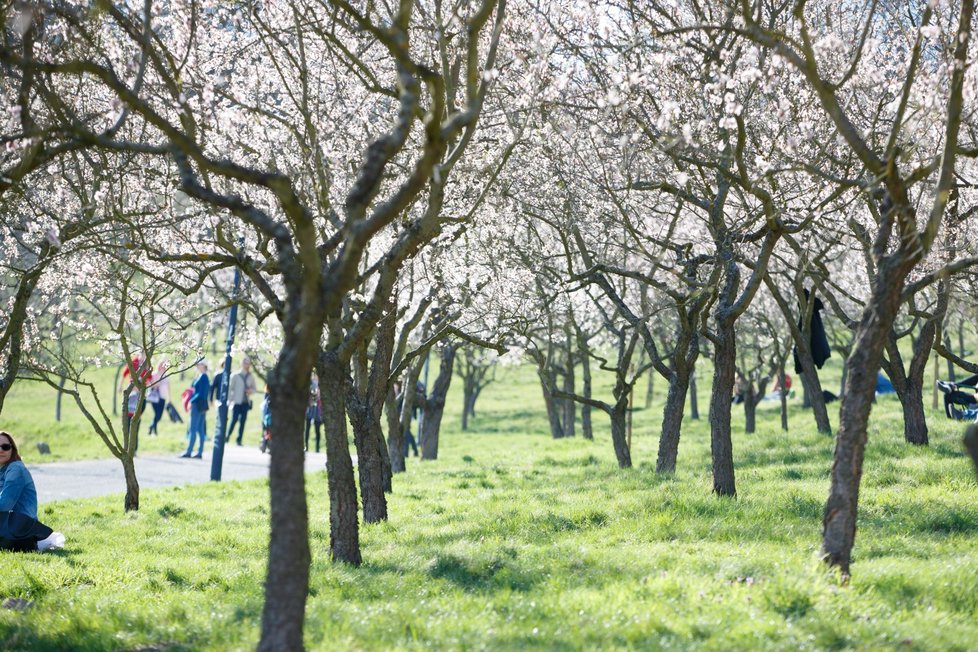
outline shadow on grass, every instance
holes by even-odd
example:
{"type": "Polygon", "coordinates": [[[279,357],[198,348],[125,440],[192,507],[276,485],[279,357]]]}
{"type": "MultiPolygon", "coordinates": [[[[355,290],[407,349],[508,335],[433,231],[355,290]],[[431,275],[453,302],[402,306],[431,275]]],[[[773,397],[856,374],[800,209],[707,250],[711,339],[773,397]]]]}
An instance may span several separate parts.
{"type": "Polygon", "coordinates": [[[532,575],[514,566],[511,561],[497,555],[481,560],[467,559],[451,554],[439,554],[427,569],[428,575],[434,579],[443,579],[468,592],[493,592],[503,589],[518,592],[527,592],[533,589],[538,580],[532,575]]]}

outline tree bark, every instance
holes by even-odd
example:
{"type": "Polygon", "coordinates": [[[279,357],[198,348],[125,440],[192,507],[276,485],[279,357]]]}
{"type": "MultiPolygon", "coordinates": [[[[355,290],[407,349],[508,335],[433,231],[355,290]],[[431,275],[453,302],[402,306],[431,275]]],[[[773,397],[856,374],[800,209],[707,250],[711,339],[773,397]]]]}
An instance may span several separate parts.
{"type": "Polygon", "coordinates": [[[711,445],[713,480],[713,492],[721,496],[736,496],[736,488],[732,449],[731,426],[731,411],[736,363],[736,340],[732,322],[725,317],[718,315],[716,337],[714,341],[714,362],[715,370],[712,388],[709,416],[711,428],[711,445]]]}
{"type": "Polygon", "coordinates": [[[421,434],[420,427],[427,418],[427,405],[425,401],[419,401],[417,389],[419,385],[419,380],[430,352],[425,354],[425,360],[420,359],[410,366],[407,374],[404,378],[399,409],[399,429],[400,439],[398,451],[400,456],[404,457],[406,466],[406,456],[404,438],[411,429],[414,418],[415,408],[419,406],[422,410],[422,420],[419,424],[416,434],[416,446],[420,447],[421,434]]]}
{"type": "Polygon", "coordinates": [[[555,439],[563,438],[564,435],[560,419],[560,415],[551,392],[550,388],[555,381],[552,374],[545,366],[543,361],[537,360],[537,372],[540,382],[552,437],[555,439]]]}
{"type": "Polygon", "coordinates": [[[321,354],[318,369],[323,406],[323,423],[326,439],[328,492],[330,508],[330,555],[333,561],[343,562],[358,566],[362,563],[359,541],[358,500],[352,459],[350,455],[345,400],[347,393],[345,370],[334,352],[321,354]]]}
{"type": "Polygon", "coordinates": [[[440,426],[444,411],[448,391],[452,380],[456,347],[450,343],[444,343],[442,347],[439,373],[428,396],[421,432],[421,459],[426,460],[435,460],[438,456],[440,426]]]}
{"type": "Polygon", "coordinates": [[[645,399],[645,409],[650,409],[653,401],[654,395],[653,391],[654,389],[654,379],[657,371],[653,368],[650,368],[647,375],[647,385],[645,399]]]}
{"type": "Polygon", "coordinates": [[[264,652],[303,649],[303,627],[309,582],[310,550],[308,536],[308,511],[305,488],[304,461],[304,416],[308,401],[312,363],[317,350],[322,327],[319,332],[302,332],[301,339],[285,328],[286,339],[276,365],[268,379],[271,391],[272,441],[269,480],[270,485],[271,525],[261,638],[258,649],[264,652]]]}
{"type": "Polygon", "coordinates": [[[656,473],[674,473],[677,460],[686,395],[689,390],[691,381],[691,373],[683,369],[677,369],[669,383],[669,387],[664,411],[658,449],[656,468],[656,473]]]}
{"type": "MultiPolygon", "coordinates": [[[[582,374],[582,396],[588,400],[592,400],[592,375],[590,361],[590,347],[582,329],[575,324],[577,351],[581,358],[582,374]]],[[[582,403],[581,410],[582,434],[584,439],[593,440],[592,406],[587,403],[582,403]]]]}
{"type": "Polygon", "coordinates": [[[619,467],[623,469],[631,468],[632,464],[627,439],[627,415],[628,413],[627,394],[623,397],[619,397],[615,405],[609,414],[611,422],[611,430],[613,446],[619,467]]]}
{"type": "MultiPolygon", "coordinates": [[[[592,379],[589,355],[587,351],[582,351],[582,388],[583,396],[587,399],[592,399],[592,379]]],[[[586,403],[581,406],[582,435],[584,439],[593,441],[594,437],[593,434],[592,407],[586,403]]]]}
{"type": "MultiPolygon", "coordinates": [[[[576,381],[575,375],[574,342],[572,336],[571,330],[568,326],[565,331],[566,364],[564,376],[563,391],[570,395],[574,394],[576,381]]],[[[576,421],[577,405],[575,401],[567,399],[563,401],[563,417],[562,422],[564,437],[574,437],[576,434],[576,421]]]]}
{"type": "Polygon", "coordinates": [[[690,415],[690,419],[695,420],[699,420],[700,417],[698,409],[698,400],[697,381],[695,369],[694,367],[690,372],[689,387],[690,415]]]}
{"type": "Polygon", "coordinates": [[[904,419],[904,433],[906,443],[925,446],[929,444],[929,437],[923,401],[923,387],[915,381],[908,379],[905,394],[901,399],[904,419]]]}
{"type": "Polygon", "coordinates": [[[123,467],[126,484],[126,492],[124,502],[124,507],[126,512],[135,511],[139,511],[139,498],[140,490],[134,466],[134,461],[132,457],[125,456],[121,461],[123,467]]]}
{"type": "Polygon", "coordinates": [[[468,430],[468,418],[472,409],[471,407],[474,403],[474,388],[472,387],[468,375],[463,378],[463,406],[461,422],[461,430],[464,432],[468,430]]]}
{"type": "Polygon", "coordinates": [[[802,371],[800,375],[806,400],[812,409],[816,424],[817,431],[824,434],[831,434],[832,430],[828,412],[817,371],[812,356],[810,347],[804,342],[801,347],[796,344],[799,361],[802,367],[802,371]]]}
{"type": "MultiPolygon", "coordinates": [[[[915,264],[919,254],[901,249],[881,261],[870,299],[863,313],[856,331],[853,350],[846,363],[847,372],[846,389],[840,409],[840,423],[837,435],[831,477],[831,486],[823,517],[822,550],[823,558],[829,565],[839,567],[844,576],[848,576],[856,529],[859,493],[867,435],[868,420],[875,395],[876,379],[884,346],[899,307],[906,277],[915,264]]],[[[905,210],[911,210],[909,200],[904,199],[905,210]]]]}
{"type": "Polygon", "coordinates": [[[371,423],[370,410],[354,396],[349,396],[347,408],[353,432],[358,459],[358,473],[360,484],[360,490],[365,523],[373,523],[387,520],[388,516],[386,494],[384,484],[384,466],[381,452],[382,448],[375,433],[375,424],[371,423]]]}
{"type": "Polygon", "coordinates": [[[743,403],[745,419],[745,434],[754,434],[756,431],[756,413],[758,393],[755,390],[752,382],[750,382],[745,390],[743,403]]]}

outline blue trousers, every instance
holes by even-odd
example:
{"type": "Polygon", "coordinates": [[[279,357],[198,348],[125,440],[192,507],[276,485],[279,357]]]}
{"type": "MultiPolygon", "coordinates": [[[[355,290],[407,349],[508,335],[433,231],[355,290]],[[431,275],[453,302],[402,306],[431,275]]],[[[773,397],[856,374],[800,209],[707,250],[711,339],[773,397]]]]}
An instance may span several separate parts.
{"type": "Polygon", "coordinates": [[[195,440],[199,438],[199,442],[198,455],[202,455],[203,448],[206,438],[206,411],[199,408],[191,404],[190,415],[190,421],[188,434],[189,438],[188,447],[185,454],[191,454],[194,446],[195,440]]]}

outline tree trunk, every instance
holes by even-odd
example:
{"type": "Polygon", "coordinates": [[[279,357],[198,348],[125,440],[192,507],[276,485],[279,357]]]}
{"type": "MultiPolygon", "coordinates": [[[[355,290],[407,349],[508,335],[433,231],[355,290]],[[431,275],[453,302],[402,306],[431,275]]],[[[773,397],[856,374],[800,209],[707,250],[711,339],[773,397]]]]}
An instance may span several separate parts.
{"type": "Polygon", "coordinates": [[[630,452],[627,441],[627,415],[628,413],[627,396],[619,398],[609,414],[611,421],[611,430],[613,446],[618,464],[620,468],[624,469],[632,467],[630,452]]]}
{"type": "Polygon", "coordinates": [[[817,370],[813,361],[810,347],[804,342],[802,346],[795,345],[798,353],[798,359],[802,367],[802,371],[800,375],[806,400],[813,410],[817,431],[824,434],[831,434],[832,430],[824,397],[817,370]]]}
{"type": "Polygon", "coordinates": [[[60,423],[62,414],[62,405],[63,391],[67,380],[65,376],[61,376],[59,380],[59,385],[56,400],[56,408],[55,421],[60,423]]]}
{"type": "Polygon", "coordinates": [[[365,523],[373,523],[387,520],[388,514],[384,483],[384,466],[381,446],[377,437],[368,406],[360,401],[354,394],[348,397],[347,409],[352,427],[358,459],[358,472],[365,523]]]}
{"type": "Polygon", "coordinates": [[[695,367],[691,371],[688,387],[690,404],[690,418],[693,420],[699,420],[697,382],[695,367]]]}
{"type": "MultiPolygon", "coordinates": [[[[592,378],[590,364],[590,357],[587,351],[581,351],[582,363],[582,390],[584,398],[588,399],[592,399],[592,378]]],[[[593,440],[592,406],[586,403],[581,406],[582,435],[584,439],[593,440]]]]}
{"type": "Polygon", "coordinates": [[[474,389],[468,375],[465,376],[463,376],[463,406],[461,424],[461,430],[464,432],[468,430],[468,419],[471,407],[474,402],[474,389]]]}
{"type": "MultiPolygon", "coordinates": [[[[269,480],[270,485],[271,525],[261,638],[258,649],[264,652],[283,650],[299,650],[303,648],[303,627],[309,583],[310,550],[308,536],[308,511],[305,488],[304,461],[304,416],[310,389],[311,368],[316,349],[300,350],[305,343],[290,342],[289,328],[285,328],[286,342],[268,382],[271,390],[272,441],[269,480]]],[[[319,333],[303,333],[303,340],[310,338],[309,344],[318,348],[319,333]]]]}
{"type": "Polygon", "coordinates": [[[666,403],[664,407],[656,467],[656,473],[674,473],[677,460],[686,395],[689,390],[691,381],[691,374],[683,369],[677,369],[670,380],[666,403]]]}
{"type": "Polygon", "coordinates": [[[647,375],[647,386],[645,400],[645,409],[650,409],[653,401],[654,378],[657,372],[654,368],[650,368],[647,375]]]}
{"type": "Polygon", "coordinates": [[[546,369],[544,361],[537,360],[537,373],[540,380],[545,405],[551,432],[553,438],[558,439],[564,436],[559,413],[550,389],[555,381],[553,374],[546,369]]]}
{"type": "Polygon", "coordinates": [[[124,502],[126,512],[135,511],[139,511],[139,496],[140,490],[135,471],[133,458],[126,456],[121,460],[124,472],[126,484],[126,492],[124,502]]]}
{"type": "MultiPolygon", "coordinates": [[[[422,435],[421,428],[427,417],[427,406],[426,401],[420,398],[417,391],[421,374],[427,365],[427,361],[418,360],[410,367],[404,379],[399,410],[399,430],[401,434],[401,441],[398,450],[402,456],[406,457],[404,438],[411,431],[416,407],[420,407],[422,411],[421,419],[416,427],[416,446],[420,448],[422,435]]],[[[428,355],[424,356],[427,360],[428,355]]]]}
{"type": "Polygon", "coordinates": [[[421,435],[421,459],[426,460],[435,460],[438,456],[439,437],[440,427],[448,391],[452,380],[456,347],[448,342],[442,345],[441,359],[439,373],[434,382],[432,389],[428,395],[421,435]]]}
{"type": "Polygon", "coordinates": [[[925,446],[929,444],[928,428],[923,403],[923,391],[921,385],[912,380],[908,379],[907,385],[904,391],[904,395],[900,397],[903,410],[904,422],[904,433],[906,442],[915,445],[921,445],[925,446]]]}
{"type": "Polygon", "coordinates": [[[758,397],[754,387],[753,382],[749,382],[745,391],[743,403],[745,419],[745,434],[754,434],[756,431],[756,410],[758,403],[758,397]]]}
{"type": "Polygon", "coordinates": [[[785,388],[785,382],[786,378],[784,370],[784,360],[781,360],[782,364],[779,368],[779,380],[778,385],[781,389],[779,399],[780,397],[780,407],[781,427],[784,432],[789,432],[787,400],[788,394],[785,388]]]}
{"type": "Polygon", "coordinates": [[[399,473],[406,471],[406,463],[404,449],[404,435],[400,423],[400,414],[397,408],[397,396],[391,388],[385,398],[385,412],[387,423],[387,444],[392,474],[399,473]]]}
{"type": "MultiPolygon", "coordinates": [[[[582,394],[585,399],[592,400],[592,375],[590,361],[590,349],[587,338],[581,328],[575,324],[577,348],[578,353],[581,359],[582,373],[582,394]]],[[[582,436],[588,440],[593,440],[592,406],[585,402],[581,407],[582,436]]]]}
{"type": "Polygon", "coordinates": [[[714,356],[715,373],[713,381],[709,414],[711,430],[711,443],[713,482],[713,492],[721,496],[736,496],[736,488],[732,449],[731,426],[731,409],[736,367],[736,340],[732,322],[723,316],[718,316],[714,356]]]}
{"type": "MultiPolygon", "coordinates": [[[[566,366],[563,385],[563,391],[569,395],[574,394],[576,381],[575,375],[574,344],[569,327],[565,332],[566,360],[566,366]]],[[[562,418],[563,432],[565,437],[574,437],[576,434],[576,423],[577,403],[573,400],[568,399],[563,401],[563,420],[562,418]]]]}
{"type": "MultiPolygon", "coordinates": [[[[846,389],[840,409],[840,423],[837,435],[831,478],[831,486],[823,517],[822,550],[824,559],[829,565],[839,567],[844,576],[848,576],[852,549],[855,539],[859,492],[867,434],[867,426],[875,393],[877,372],[879,368],[883,347],[897,312],[906,277],[915,264],[917,254],[900,250],[882,260],[872,288],[872,294],[857,328],[853,350],[846,363],[847,372],[846,389]]],[[[904,198],[904,205],[909,206],[909,201],[904,198]]]]}
{"type": "Polygon", "coordinates": [[[353,465],[349,450],[345,397],[347,393],[345,370],[333,352],[322,355],[318,370],[323,407],[323,426],[325,430],[327,459],[326,463],[330,512],[330,553],[332,560],[359,566],[362,562],[359,542],[358,501],[353,465]]]}
{"type": "MultiPolygon", "coordinates": [[[[372,432],[375,439],[375,444],[381,458],[382,481],[382,486],[385,493],[392,493],[392,476],[393,478],[392,464],[382,425],[382,415],[378,413],[372,419],[372,432]]],[[[379,402],[383,405],[383,399],[379,402]]]]}

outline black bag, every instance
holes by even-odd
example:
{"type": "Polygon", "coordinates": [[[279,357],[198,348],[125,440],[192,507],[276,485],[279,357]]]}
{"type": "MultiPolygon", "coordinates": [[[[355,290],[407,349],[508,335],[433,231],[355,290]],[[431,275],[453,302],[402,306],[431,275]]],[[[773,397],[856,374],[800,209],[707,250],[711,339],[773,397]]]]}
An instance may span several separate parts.
{"type": "Polygon", "coordinates": [[[172,423],[181,423],[183,422],[182,418],[179,413],[175,407],[172,403],[167,403],[166,408],[167,413],[172,423]]]}

